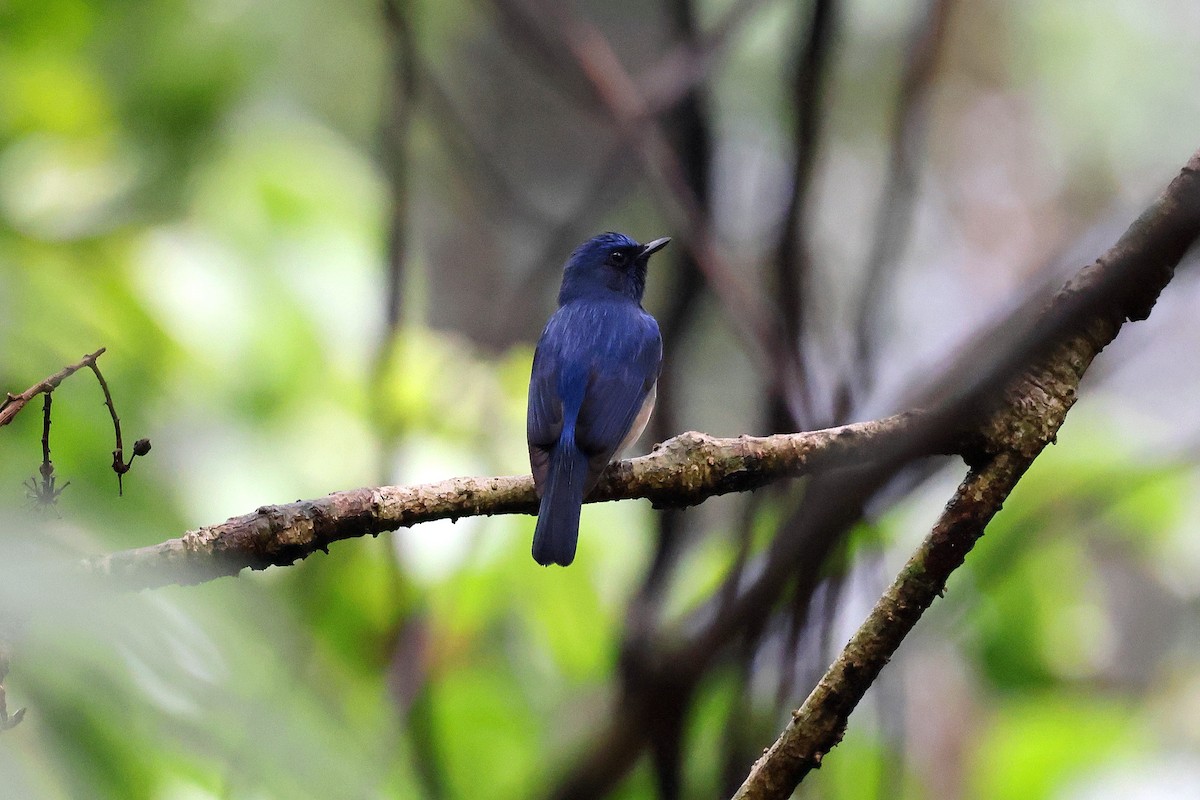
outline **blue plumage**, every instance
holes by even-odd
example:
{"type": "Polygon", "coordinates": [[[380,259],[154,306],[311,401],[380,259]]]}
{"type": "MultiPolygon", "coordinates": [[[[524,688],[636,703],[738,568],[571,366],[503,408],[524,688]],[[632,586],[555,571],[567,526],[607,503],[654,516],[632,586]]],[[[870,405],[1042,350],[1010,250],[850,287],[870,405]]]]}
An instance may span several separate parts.
{"type": "Polygon", "coordinates": [[[581,503],[613,456],[640,434],[652,409],[662,356],[662,344],[657,322],[641,308],[649,256],[671,241],[663,237],[643,246],[621,233],[602,233],[577,247],[565,267],[558,308],[545,327],[535,352],[529,390],[527,435],[532,472],[541,502],[531,551],[538,564],[568,566],[575,558],[581,503]]]}

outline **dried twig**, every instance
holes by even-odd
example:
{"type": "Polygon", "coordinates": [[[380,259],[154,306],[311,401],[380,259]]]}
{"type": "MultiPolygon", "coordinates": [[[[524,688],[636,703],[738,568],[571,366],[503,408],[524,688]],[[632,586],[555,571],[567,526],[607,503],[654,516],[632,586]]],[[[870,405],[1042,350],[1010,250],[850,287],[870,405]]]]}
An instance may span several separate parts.
{"type": "Polygon", "coordinates": [[[107,349],[102,347],[93,353],[86,355],[79,361],[42,380],[18,395],[8,394],[0,409],[0,427],[9,424],[31,399],[39,394],[45,394],[43,432],[43,462],[39,471],[42,477],[42,483],[31,488],[39,502],[52,502],[58,497],[65,485],[55,491],[52,465],[49,453],[49,438],[51,401],[50,396],[65,379],[81,369],[88,368],[94,373],[104,393],[105,401],[113,422],[115,438],[112,467],[118,477],[119,493],[123,493],[122,477],[130,468],[135,457],[147,455],[151,448],[150,439],[142,438],[134,443],[133,452],[127,462],[124,458],[120,421],[107,384],[97,364],[97,360],[107,349]]]}
{"type": "Polygon", "coordinates": [[[134,444],[133,451],[127,462],[124,457],[122,436],[119,417],[115,408],[109,387],[94,359],[86,365],[93,371],[103,391],[106,405],[109,411],[113,423],[115,438],[115,447],[112,453],[112,468],[118,477],[119,495],[123,495],[123,475],[131,469],[134,458],[146,455],[151,449],[150,440],[146,438],[138,439],[134,444]]]}
{"type": "Polygon", "coordinates": [[[18,395],[8,394],[3,404],[0,404],[0,427],[9,424],[31,399],[40,394],[51,392],[59,386],[65,379],[79,370],[94,365],[96,360],[107,350],[102,347],[96,351],[83,357],[80,361],[67,367],[35,384],[25,391],[18,395]]]}

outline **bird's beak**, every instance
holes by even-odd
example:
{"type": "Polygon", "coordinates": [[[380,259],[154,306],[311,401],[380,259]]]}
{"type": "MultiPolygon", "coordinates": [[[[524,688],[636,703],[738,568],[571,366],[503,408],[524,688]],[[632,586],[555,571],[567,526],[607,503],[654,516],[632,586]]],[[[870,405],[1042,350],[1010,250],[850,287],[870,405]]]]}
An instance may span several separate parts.
{"type": "Polygon", "coordinates": [[[663,237],[643,245],[640,257],[645,258],[662,249],[672,241],[669,237],[663,237]]]}

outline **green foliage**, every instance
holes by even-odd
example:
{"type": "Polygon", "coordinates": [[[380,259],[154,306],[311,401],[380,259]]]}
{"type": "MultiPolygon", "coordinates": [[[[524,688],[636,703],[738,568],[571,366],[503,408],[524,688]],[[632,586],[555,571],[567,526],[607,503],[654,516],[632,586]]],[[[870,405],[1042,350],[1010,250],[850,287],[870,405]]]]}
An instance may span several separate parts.
{"type": "Polygon", "coordinates": [[[1146,743],[1144,733],[1130,723],[1130,710],[1114,703],[1100,701],[1094,696],[1082,697],[1063,694],[1040,696],[1034,694],[1024,701],[1009,704],[999,713],[990,731],[978,745],[968,782],[970,796],[988,800],[1053,797],[1072,780],[1086,775],[1113,758],[1134,759],[1146,743]]]}

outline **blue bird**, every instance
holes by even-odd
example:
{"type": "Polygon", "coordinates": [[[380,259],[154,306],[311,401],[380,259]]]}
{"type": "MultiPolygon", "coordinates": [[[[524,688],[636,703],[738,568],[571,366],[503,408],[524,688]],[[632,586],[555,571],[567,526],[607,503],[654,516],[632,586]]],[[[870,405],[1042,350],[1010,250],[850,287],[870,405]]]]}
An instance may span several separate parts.
{"type": "Polygon", "coordinates": [[[622,234],[609,232],[596,236],[577,247],[566,264],[556,310],[548,322],[538,342],[533,361],[528,400],[527,435],[531,467],[540,504],[532,548],[533,560],[542,565],[570,565],[575,557],[582,502],[612,458],[641,434],[651,413],[662,359],[662,341],[656,320],[641,308],[649,257],[671,241],[664,237],[643,245],[622,234]]]}

